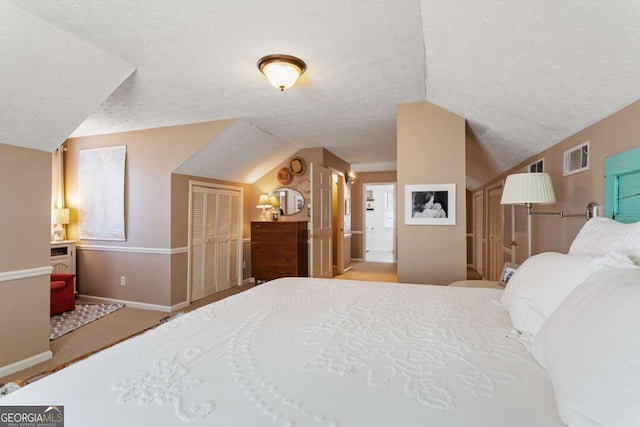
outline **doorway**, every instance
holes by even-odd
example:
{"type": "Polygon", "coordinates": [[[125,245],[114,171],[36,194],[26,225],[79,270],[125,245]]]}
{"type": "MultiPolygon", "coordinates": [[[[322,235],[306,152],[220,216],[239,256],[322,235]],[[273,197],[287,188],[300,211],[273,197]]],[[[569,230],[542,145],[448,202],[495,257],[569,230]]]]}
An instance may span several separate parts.
{"type": "Polygon", "coordinates": [[[365,261],[372,262],[379,262],[392,263],[396,262],[396,183],[380,183],[378,184],[364,184],[364,232],[365,261]]]}

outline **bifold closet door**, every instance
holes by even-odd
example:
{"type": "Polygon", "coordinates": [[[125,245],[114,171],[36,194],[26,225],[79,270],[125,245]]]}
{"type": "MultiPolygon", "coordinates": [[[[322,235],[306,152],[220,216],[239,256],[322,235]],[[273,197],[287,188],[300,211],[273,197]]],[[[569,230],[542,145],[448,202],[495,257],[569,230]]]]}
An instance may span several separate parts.
{"type": "Polygon", "coordinates": [[[218,223],[217,238],[218,244],[216,292],[226,290],[238,283],[239,271],[239,255],[238,257],[240,235],[239,212],[239,193],[235,191],[225,191],[219,190],[218,197],[218,223]]]}
{"type": "Polygon", "coordinates": [[[190,270],[191,292],[191,302],[200,299],[220,291],[228,289],[233,285],[238,283],[239,267],[238,258],[240,229],[239,225],[239,192],[198,186],[194,186],[192,194],[191,219],[191,263],[190,270]]]}

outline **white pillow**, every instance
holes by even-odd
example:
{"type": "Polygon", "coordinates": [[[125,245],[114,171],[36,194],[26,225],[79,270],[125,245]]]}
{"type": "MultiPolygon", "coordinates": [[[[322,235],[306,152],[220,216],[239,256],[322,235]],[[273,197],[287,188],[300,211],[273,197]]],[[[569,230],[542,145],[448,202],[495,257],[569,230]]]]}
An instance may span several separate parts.
{"type": "Polygon", "coordinates": [[[501,298],[502,305],[508,310],[514,328],[520,331],[535,335],[547,319],[569,294],[591,274],[597,271],[608,268],[633,267],[634,265],[627,257],[619,253],[612,253],[604,256],[592,255],[570,255],[551,252],[547,252],[528,258],[515,272],[509,281],[501,298]]]}
{"type": "Polygon", "coordinates": [[[628,224],[618,222],[608,218],[602,217],[594,217],[586,222],[572,243],[568,253],[571,254],[604,254],[613,251],[621,252],[628,255],[635,261],[640,261],[640,222],[628,224]]]}
{"type": "Polygon", "coordinates": [[[549,319],[533,339],[532,352],[535,358],[549,373],[561,419],[570,426],[640,426],[640,332],[640,267],[596,272],[573,291],[549,319]]]}

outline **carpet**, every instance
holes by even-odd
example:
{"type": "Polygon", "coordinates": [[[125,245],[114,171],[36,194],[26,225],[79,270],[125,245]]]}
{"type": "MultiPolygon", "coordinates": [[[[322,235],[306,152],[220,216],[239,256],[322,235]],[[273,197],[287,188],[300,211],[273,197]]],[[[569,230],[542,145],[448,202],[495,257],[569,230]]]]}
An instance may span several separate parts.
{"type": "Polygon", "coordinates": [[[121,303],[113,304],[76,304],[76,309],[72,311],[66,312],[50,317],[50,340],[53,340],[93,321],[116,311],[125,305],[121,303]]]}

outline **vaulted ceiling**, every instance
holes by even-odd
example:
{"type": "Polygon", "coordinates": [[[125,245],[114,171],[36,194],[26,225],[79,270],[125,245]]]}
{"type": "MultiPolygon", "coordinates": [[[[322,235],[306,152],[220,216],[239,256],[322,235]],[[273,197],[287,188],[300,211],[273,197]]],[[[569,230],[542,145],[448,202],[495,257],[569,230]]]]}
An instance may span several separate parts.
{"type": "MultiPolygon", "coordinates": [[[[207,0],[138,2],[127,0],[0,0],[0,143],[52,151],[69,136],[83,136],[231,118],[243,119],[226,134],[226,144],[216,144],[219,150],[238,142],[238,149],[263,146],[255,161],[282,157],[283,150],[323,146],[362,171],[395,169],[396,147],[395,107],[400,103],[429,100],[466,118],[472,136],[469,151],[486,160],[468,163],[468,188],[472,188],[640,98],[640,3],[636,0],[547,0],[529,1],[497,0],[330,0],[311,2],[284,0],[207,0]],[[292,54],[305,60],[309,68],[295,87],[282,93],[270,86],[255,66],[259,57],[274,53],[292,54]]],[[[221,158],[212,147],[200,155],[221,158]]],[[[203,162],[192,159],[188,170],[203,162]]]]}

